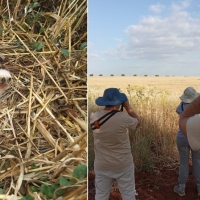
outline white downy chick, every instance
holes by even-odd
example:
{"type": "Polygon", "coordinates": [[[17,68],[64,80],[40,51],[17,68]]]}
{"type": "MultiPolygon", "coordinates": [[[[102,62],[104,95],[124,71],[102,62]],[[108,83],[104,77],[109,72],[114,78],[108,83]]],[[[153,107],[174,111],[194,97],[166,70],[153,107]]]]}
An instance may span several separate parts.
{"type": "Polygon", "coordinates": [[[0,69],[0,97],[4,92],[5,90],[9,88],[9,83],[10,83],[12,78],[10,72],[8,70],[4,69],[0,69]]]}

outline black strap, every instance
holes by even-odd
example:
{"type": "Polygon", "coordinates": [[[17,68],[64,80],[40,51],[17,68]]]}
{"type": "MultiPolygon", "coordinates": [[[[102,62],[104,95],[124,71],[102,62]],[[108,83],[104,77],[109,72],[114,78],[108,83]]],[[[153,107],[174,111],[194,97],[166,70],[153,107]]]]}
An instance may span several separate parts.
{"type": "Polygon", "coordinates": [[[113,110],[107,113],[97,120],[96,120],[92,123],[90,124],[92,129],[93,130],[101,128],[99,127],[101,126],[109,119],[115,114],[118,112],[121,112],[118,110],[113,110]],[[104,120],[101,122],[100,122],[103,118],[104,120]],[[104,119],[105,118],[107,119],[104,119]]]}
{"type": "MultiPolygon", "coordinates": [[[[182,111],[184,111],[183,104],[182,102],[181,107],[182,111]]],[[[186,103],[184,104],[188,104],[190,103],[186,103]]]]}

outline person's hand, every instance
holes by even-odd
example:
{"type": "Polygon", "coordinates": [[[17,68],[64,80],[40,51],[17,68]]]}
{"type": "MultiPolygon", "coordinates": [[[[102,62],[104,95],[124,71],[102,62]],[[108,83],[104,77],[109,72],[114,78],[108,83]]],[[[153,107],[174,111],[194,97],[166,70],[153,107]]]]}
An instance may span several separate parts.
{"type": "Polygon", "coordinates": [[[138,122],[137,126],[136,127],[137,129],[140,125],[140,123],[139,118],[136,113],[135,113],[133,109],[129,103],[128,99],[127,101],[124,101],[122,105],[123,105],[123,106],[126,110],[128,114],[132,117],[137,118],[138,122]]]}

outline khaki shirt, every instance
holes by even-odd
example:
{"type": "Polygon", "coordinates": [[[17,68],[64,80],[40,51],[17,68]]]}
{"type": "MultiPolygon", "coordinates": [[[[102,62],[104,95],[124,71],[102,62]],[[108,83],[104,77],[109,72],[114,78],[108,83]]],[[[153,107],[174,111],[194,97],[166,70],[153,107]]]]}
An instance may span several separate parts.
{"type": "MultiPolygon", "coordinates": [[[[137,119],[130,116],[124,112],[118,112],[109,119],[98,129],[93,130],[94,144],[95,159],[94,164],[95,169],[100,170],[109,170],[120,169],[128,166],[133,163],[133,158],[131,153],[131,149],[129,137],[129,129],[135,130],[138,123],[137,119]]],[[[92,123],[96,120],[110,111],[103,110],[92,113],[90,117],[90,123],[92,123]]]]}

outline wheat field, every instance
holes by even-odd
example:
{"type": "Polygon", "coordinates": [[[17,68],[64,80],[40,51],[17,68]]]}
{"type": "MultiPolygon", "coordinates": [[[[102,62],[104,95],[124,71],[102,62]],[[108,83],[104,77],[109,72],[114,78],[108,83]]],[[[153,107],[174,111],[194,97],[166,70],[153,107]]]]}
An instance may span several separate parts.
{"type": "Polygon", "coordinates": [[[194,87],[197,91],[200,91],[200,77],[154,77],[130,76],[89,76],[88,79],[88,90],[92,90],[96,87],[101,87],[103,91],[104,89],[105,88],[110,87],[114,87],[121,88],[122,90],[126,88],[129,84],[132,85],[137,85],[147,87],[151,87],[151,88],[155,87],[159,89],[169,90],[174,96],[177,95],[177,97],[180,96],[183,91],[186,87],[190,86],[194,87]]]}

